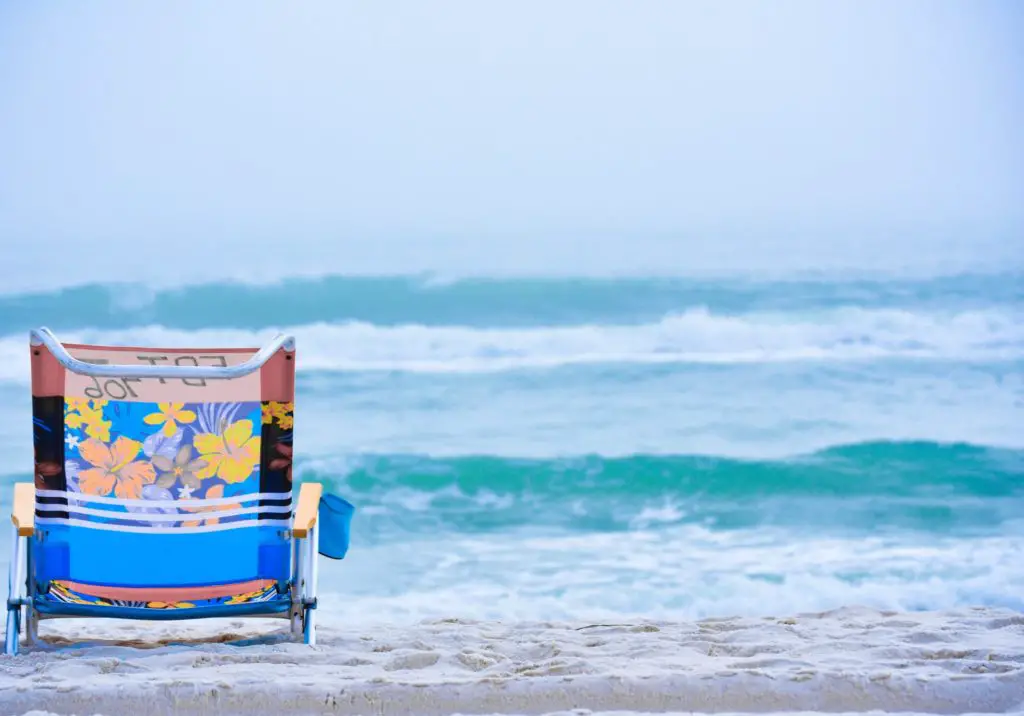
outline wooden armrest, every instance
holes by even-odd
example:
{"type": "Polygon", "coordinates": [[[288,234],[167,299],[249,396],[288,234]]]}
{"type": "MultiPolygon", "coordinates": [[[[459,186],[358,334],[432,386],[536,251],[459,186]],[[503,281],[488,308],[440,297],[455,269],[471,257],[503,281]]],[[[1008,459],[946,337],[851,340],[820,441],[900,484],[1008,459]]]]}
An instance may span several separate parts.
{"type": "Polygon", "coordinates": [[[294,515],[292,534],[295,538],[304,538],[308,536],[308,532],[316,523],[319,505],[323,490],[322,483],[302,483],[300,487],[298,502],[294,515]]]}
{"type": "Polygon", "coordinates": [[[30,536],[34,533],[35,489],[33,483],[15,483],[14,488],[14,494],[12,510],[12,522],[16,526],[18,536],[30,536]]]}

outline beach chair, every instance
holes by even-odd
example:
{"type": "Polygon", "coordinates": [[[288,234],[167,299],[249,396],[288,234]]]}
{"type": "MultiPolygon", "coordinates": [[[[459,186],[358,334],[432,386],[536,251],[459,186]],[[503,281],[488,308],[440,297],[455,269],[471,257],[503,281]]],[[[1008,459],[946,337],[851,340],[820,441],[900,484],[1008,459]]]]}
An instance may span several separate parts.
{"type": "Polygon", "coordinates": [[[34,644],[39,620],[60,617],[106,617],[132,619],[192,619],[210,617],[275,617],[289,620],[292,636],[314,645],[317,598],[320,483],[302,483],[295,501],[292,481],[295,354],[293,338],[282,335],[261,349],[164,349],[63,344],[45,327],[30,334],[35,461],[35,482],[15,484],[12,515],[13,529],[5,652],[17,654],[21,629],[34,644]]]}

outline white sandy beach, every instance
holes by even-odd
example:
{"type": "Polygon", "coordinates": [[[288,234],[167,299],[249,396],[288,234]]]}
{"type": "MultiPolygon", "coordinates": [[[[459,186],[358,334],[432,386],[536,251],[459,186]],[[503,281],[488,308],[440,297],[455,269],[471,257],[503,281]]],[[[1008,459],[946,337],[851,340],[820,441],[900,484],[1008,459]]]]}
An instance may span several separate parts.
{"type": "Polygon", "coordinates": [[[329,624],[320,629],[320,643],[313,647],[282,641],[279,622],[231,620],[156,623],[60,620],[42,624],[47,646],[0,660],[0,713],[101,714],[105,716],[179,714],[327,713],[338,714],[544,714],[562,712],[849,712],[982,713],[1024,711],[1024,615],[1007,610],[969,609],[938,613],[896,613],[852,608],[780,618],[729,618],[677,623],[641,622],[610,624],[477,622],[449,618],[400,627],[329,624]]]}

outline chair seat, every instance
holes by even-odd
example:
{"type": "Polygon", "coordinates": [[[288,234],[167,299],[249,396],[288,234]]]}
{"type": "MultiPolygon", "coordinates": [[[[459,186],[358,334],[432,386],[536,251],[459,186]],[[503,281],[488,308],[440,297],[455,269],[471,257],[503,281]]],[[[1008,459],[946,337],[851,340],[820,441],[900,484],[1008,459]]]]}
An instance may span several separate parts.
{"type": "Polygon", "coordinates": [[[58,580],[49,583],[47,591],[39,596],[40,601],[60,604],[153,610],[185,610],[215,606],[225,607],[272,602],[289,599],[289,595],[280,591],[276,582],[272,580],[254,580],[228,584],[193,587],[154,588],[150,587],[113,587],[58,580]]]}

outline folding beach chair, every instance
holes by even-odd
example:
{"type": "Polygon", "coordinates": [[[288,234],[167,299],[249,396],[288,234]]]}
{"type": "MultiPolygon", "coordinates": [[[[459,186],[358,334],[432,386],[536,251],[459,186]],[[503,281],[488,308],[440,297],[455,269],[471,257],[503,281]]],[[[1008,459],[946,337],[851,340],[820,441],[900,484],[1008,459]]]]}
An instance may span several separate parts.
{"type": "Polygon", "coordinates": [[[292,448],[295,371],[294,339],[282,335],[261,349],[163,349],[62,344],[43,327],[31,332],[32,404],[34,428],[35,482],[14,485],[13,536],[5,652],[16,655],[22,624],[30,642],[36,641],[38,620],[59,617],[106,617],[136,619],[191,619],[209,617],[276,617],[290,620],[291,633],[314,645],[319,527],[317,521],[322,485],[304,482],[293,503],[292,448]]]}

